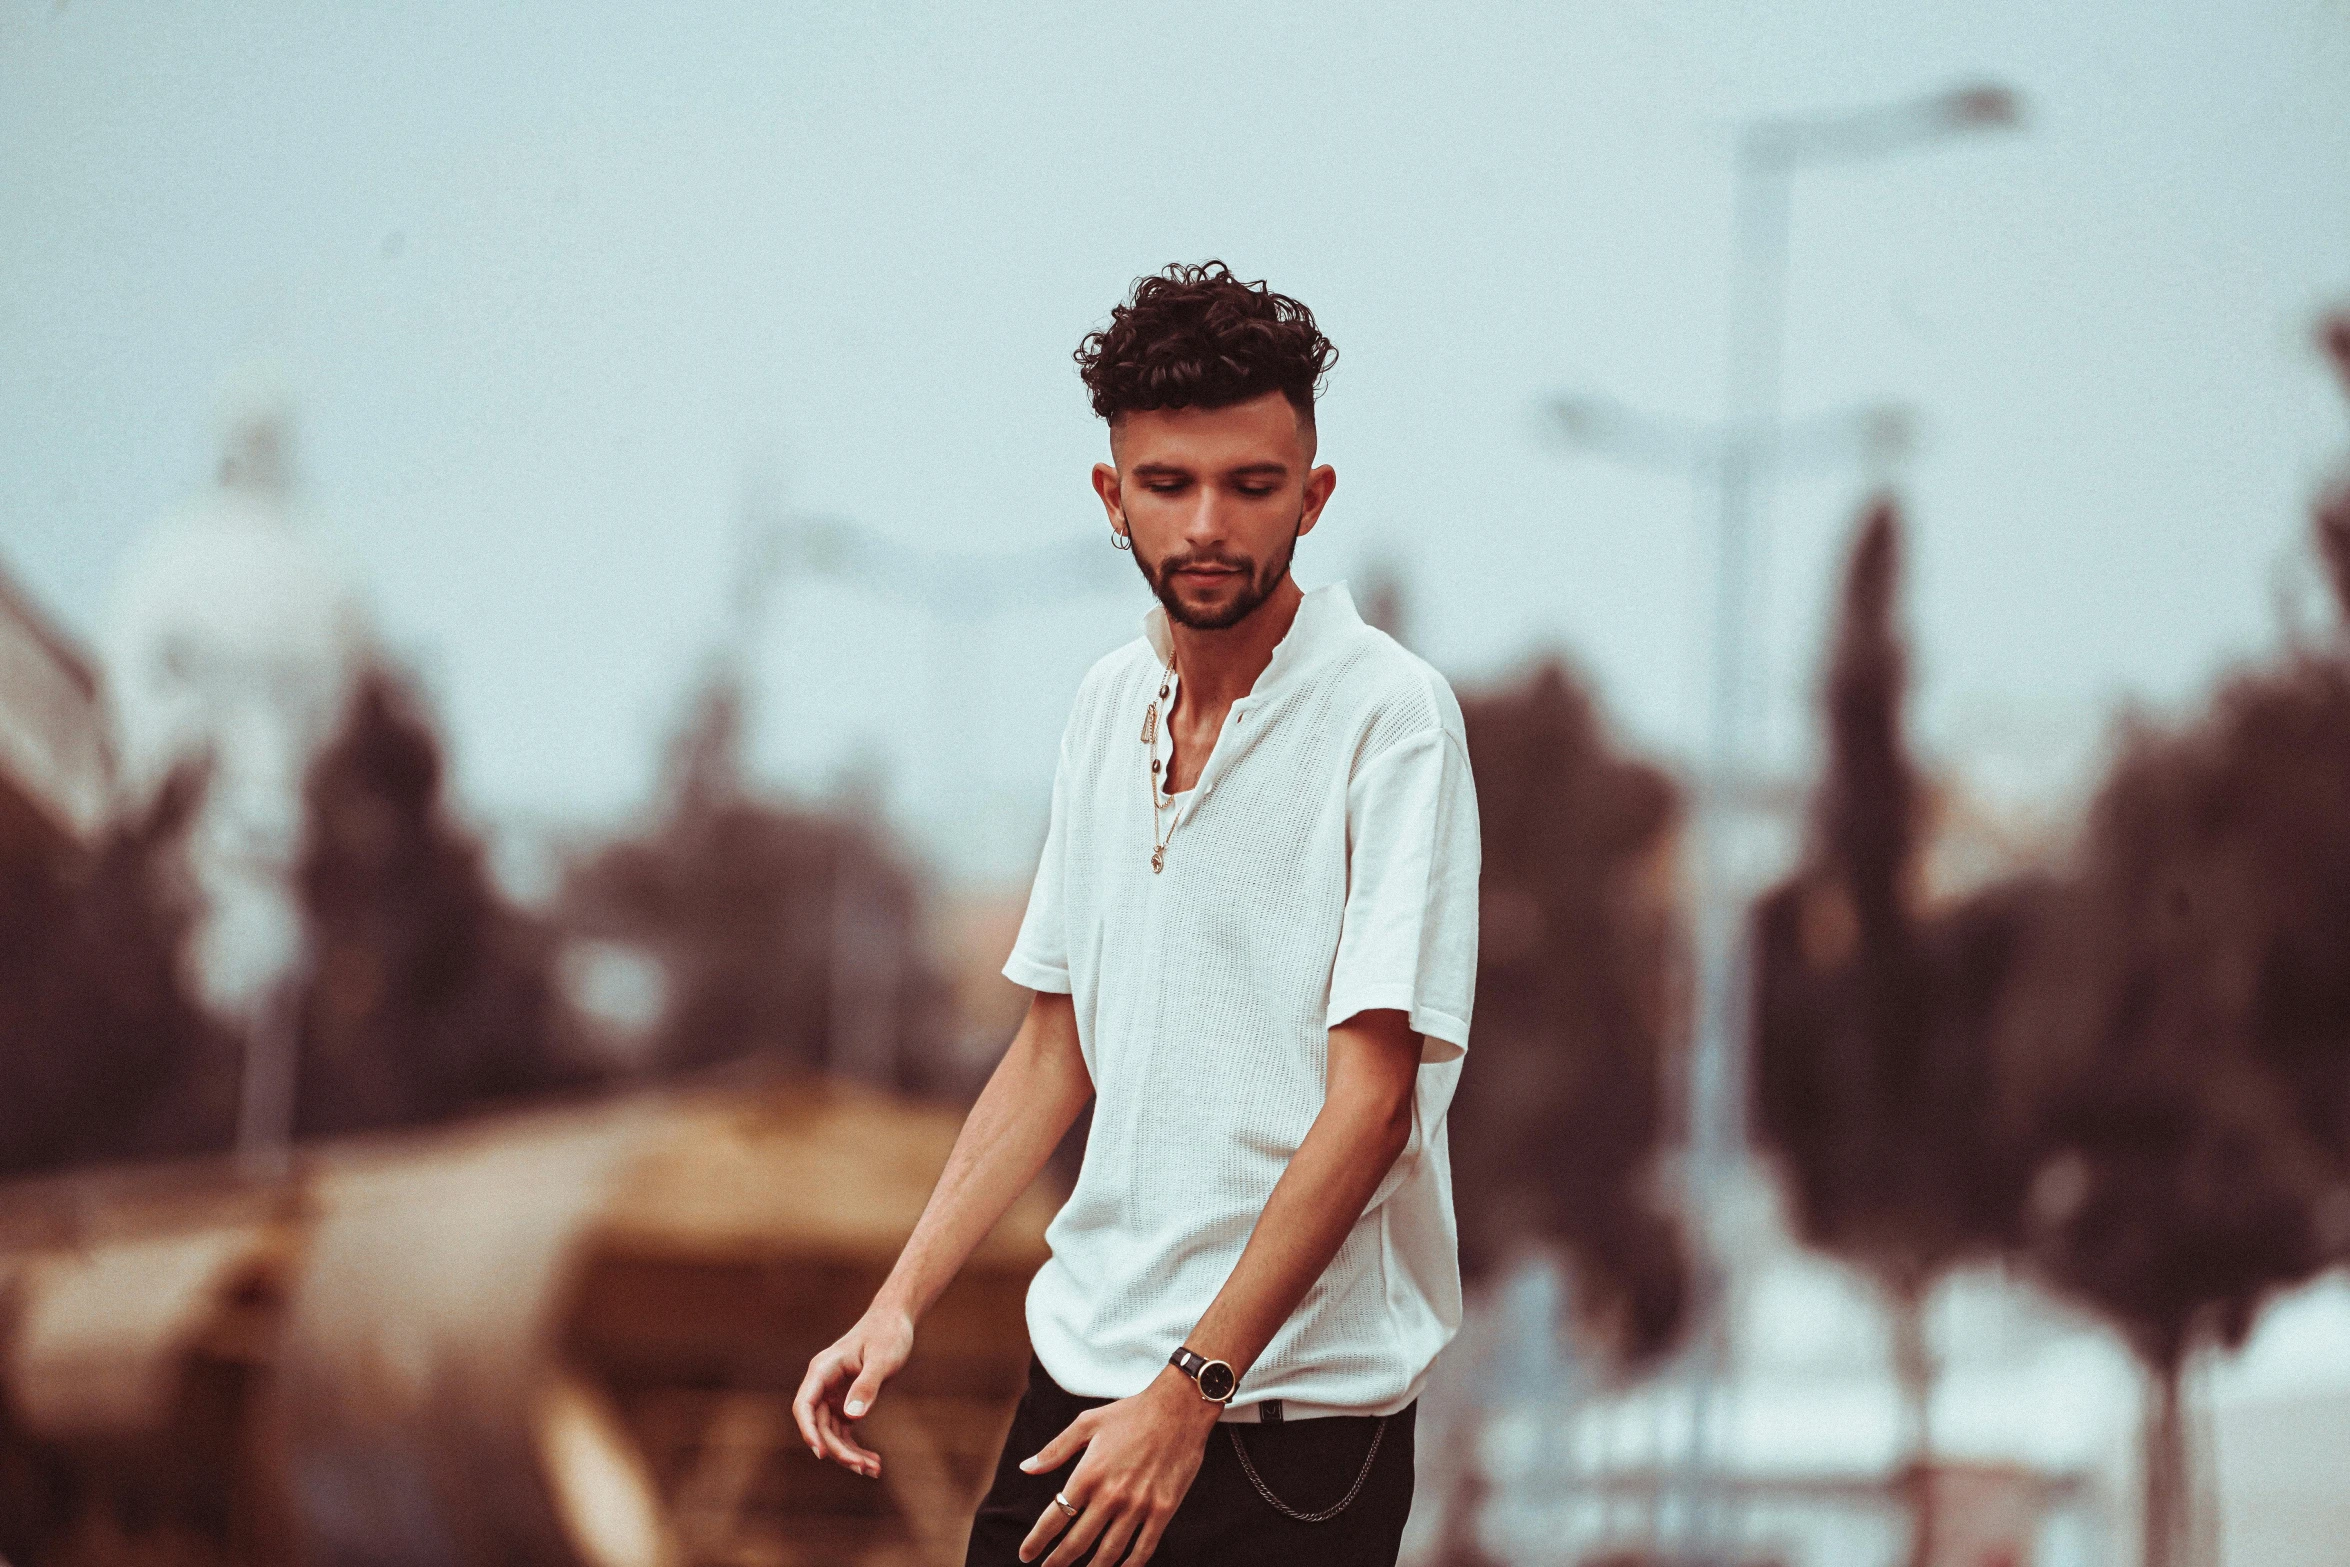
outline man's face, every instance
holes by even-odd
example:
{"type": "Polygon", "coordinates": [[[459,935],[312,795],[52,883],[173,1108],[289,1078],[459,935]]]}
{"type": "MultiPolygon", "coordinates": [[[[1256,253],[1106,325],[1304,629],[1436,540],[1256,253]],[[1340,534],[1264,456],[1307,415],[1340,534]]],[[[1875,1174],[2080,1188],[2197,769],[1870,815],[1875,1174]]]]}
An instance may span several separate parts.
{"type": "Polygon", "coordinates": [[[1114,527],[1131,537],[1134,559],[1173,621],[1198,630],[1223,629],[1243,620],[1267,599],[1288,569],[1296,538],[1313,527],[1336,482],[1330,466],[1313,467],[1314,437],[1285,396],[1277,391],[1226,408],[1138,411],[1120,416],[1110,436],[1114,463],[1097,465],[1092,477],[1114,527]]]}

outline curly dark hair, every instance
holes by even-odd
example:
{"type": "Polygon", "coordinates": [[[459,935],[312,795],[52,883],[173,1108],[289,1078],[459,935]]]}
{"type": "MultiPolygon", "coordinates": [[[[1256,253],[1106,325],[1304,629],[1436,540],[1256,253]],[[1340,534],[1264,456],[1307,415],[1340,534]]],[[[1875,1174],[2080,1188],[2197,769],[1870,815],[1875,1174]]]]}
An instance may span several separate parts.
{"type": "Polygon", "coordinates": [[[1319,330],[1308,307],[1293,298],[1270,291],[1264,281],[1242,282],[1218,259],[1197,265],[1171,264],[1160,273],[1138,279],[1129,300],[1114,309],[1108,329],[1087,334],[1074,354],[1096,414],[1113,423],[1124,414],[1160,408],[1224,408],[1278,390],[1290,401],[1304,425],[1312,426],[1314,398],[1338,351],[1319,330]]]}

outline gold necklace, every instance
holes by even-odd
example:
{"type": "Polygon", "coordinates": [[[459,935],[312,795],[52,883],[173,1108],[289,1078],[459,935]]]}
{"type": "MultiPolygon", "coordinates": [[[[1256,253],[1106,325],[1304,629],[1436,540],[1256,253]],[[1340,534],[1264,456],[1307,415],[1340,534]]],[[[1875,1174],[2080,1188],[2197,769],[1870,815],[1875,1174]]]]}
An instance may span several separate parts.
{"type": "MultiPolygon", "coordinates": [[[[1162,872],[1166,847],[1180,821],[1180,816],[1169,824],[1164,838],[1158,834],[1158,820],[1161,807],[1158,758],[1151,757],[1146,779],[1152,806],[1151,830],[1153,845],[1150,864],[1154,874],[1162,872]]],[[[1147,753],[1157,737],[1159,717],[1159,702],[1168,699],[1175,664],[1171,658],[1162,677],[1157,699],[1152,702],[1146,712],[1141,734],[1147,753]]]]}

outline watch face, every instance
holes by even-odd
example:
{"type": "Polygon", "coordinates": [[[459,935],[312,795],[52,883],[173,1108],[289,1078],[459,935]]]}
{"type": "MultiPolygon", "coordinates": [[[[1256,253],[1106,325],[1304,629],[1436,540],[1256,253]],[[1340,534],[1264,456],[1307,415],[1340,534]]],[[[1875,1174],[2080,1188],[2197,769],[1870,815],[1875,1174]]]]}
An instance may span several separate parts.
{"type": "Polygon", "coordinates": [[[1236,1379],[1230,1367],[1222,1361],[1209,1361],[1198,1373],[1198,1385],[1203,1396],[1220,1402],[1229,1398],[1235,1389],[1236,1379]]]}

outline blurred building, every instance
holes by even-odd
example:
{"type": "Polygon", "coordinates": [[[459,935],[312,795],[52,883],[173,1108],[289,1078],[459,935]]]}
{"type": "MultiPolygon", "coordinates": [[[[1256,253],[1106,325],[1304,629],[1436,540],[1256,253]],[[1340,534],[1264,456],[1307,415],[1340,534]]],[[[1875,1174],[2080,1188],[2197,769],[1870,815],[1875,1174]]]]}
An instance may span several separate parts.
{"type": "Polygon", "coordinates": [[[0,856],[13,864],[43,858],[91,839],[107,812],[114,784],[114,764],[97,674],[87,655],[41,613],[4,570],[0,570],[0,856]]]}
{"type": "Polygon", "coordinates": [[[988,1236],[927,1316],[919,1343],[861,1427],[886,1460],[878,1484],[816,1460],[800,1441],[789,1406],[807,1365],[871,1300],[912,1229],[958,1130],[955,1112],[805,1079],[633,1096],[390,1136],[320,1142],[284,1181],[256,1181],[221,1160],[53,1175],[0,1190],[0,1560],[100,1567],[267,1567],[361,1562],[459,1567],[952,1567],[1022,1386],[1027,1352],[1021,1305],[1053,1203],[1029,1192],[988,1236]]]}

